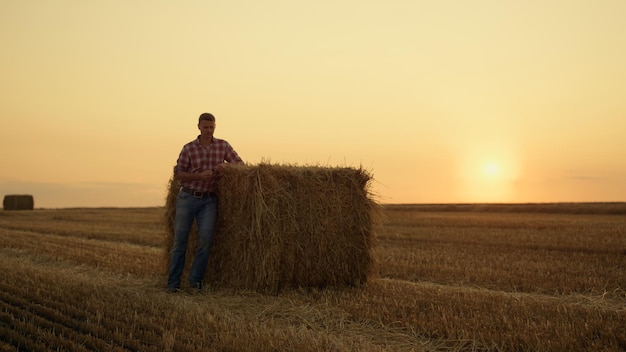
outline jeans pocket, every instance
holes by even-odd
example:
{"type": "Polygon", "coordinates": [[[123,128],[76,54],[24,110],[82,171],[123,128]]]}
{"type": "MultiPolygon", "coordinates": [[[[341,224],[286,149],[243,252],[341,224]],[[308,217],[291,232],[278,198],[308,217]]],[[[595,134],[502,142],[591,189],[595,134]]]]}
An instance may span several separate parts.
{"type": "Polygon", "coordinates": [[[177,198],[182,200],[186,200],[190,198],[191,198],[191,194],[188,193],[181,190],[182,191],[179,191],[177,198]]]}

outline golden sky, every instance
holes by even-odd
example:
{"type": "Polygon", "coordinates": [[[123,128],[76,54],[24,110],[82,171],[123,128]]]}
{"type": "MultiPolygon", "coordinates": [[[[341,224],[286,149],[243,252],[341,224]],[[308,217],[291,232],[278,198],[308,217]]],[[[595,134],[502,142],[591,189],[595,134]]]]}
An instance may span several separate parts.
{"type": "Polygon", "coordinates": [[[373,172],[373,189],[381,203],[626,201],[626,0],[529,0],[525,1],[463,0],[204,1],[153,1],[4,0],[0,2],[0,194],[34,194],[36,207],[147,206],[162,205],[172,168],[183,145],[196,137],[198,114],[209,111],[217,117],[216,137],[228,140],[249,164],[265,161],[303,165],[360,166],[373,172]]]}

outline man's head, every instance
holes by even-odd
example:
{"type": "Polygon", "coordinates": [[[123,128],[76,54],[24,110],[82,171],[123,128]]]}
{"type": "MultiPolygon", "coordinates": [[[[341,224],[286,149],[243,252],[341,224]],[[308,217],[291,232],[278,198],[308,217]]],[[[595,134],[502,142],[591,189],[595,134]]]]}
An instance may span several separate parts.
{"type": "Polygon", "coordinates": [[[202,136],[207,137],[212,137],[215,129],[216,124],[215,122],[215,118],[212,114],[208,113],[202,113],[199,118],[198,127],[200,131],[202,136]]]}
{"type": "Polygon", "coordinates": [[[202,113],[199,117],[199,123],[204,120],[211,121],[215,122],[215,116],[210,113],[202,113]]]}

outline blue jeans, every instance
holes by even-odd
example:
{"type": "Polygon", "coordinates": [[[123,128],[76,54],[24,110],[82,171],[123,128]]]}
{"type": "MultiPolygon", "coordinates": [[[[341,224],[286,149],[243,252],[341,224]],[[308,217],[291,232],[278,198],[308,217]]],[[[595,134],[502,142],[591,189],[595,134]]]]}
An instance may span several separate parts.
{"type": "Polygon", "coordinates": [[[188,240],[190,232],[194,219],[196,219],[198,228],[198,247],[190,273],[189,282],[192,286],[200,285],[204,276],[208,262],[209,253],[215,228],[217,213],[217,198],[212,196],[201,198],[197,198],[192,195],[181,190],[177,196],[176,205],[174,242],[172,247],[168,281],[168,288],[180,288],[181,282],[181,278],[185,265],[185,258],[188,240]]]}

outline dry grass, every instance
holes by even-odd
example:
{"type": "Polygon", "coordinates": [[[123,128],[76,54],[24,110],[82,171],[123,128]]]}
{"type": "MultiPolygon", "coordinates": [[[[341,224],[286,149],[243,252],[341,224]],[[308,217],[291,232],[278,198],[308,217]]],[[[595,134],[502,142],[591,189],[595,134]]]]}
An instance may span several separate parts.
{"type": "Polygon", "coordinates": [[[571,293],[621,295],[626,287],[626,277],[623,273],[626,250],[626,222],[623,216],[603,215],[580,215],[512,213],[501,214],[487,213],[428,213],[402,210],[388,211],[389,216],[382,236],[385,240],[379,248],[379,255],[394,263],[383,268],[382,276],[423,280],[446,284],[465,284],[514,292],[518,291],[549,294],[567,294],[571,293]]]}
{"type": "Polygon", "coordinates": [[[626,219],[623,215],[493,212],[429,212],[410,206],[385,208],[385,218],[376,252],[381,277],[356,288],[309,288],[285,290],[276,295],[265,295],[251,291],[212,287],[199,294],[166,295],[161,259],[163,240],[160,222],[163,209],[83,209],[37,210],[30,212],[0,212],[0,346],[0,350],[21,350],[253,351],[626,351],[626,219]]]}

